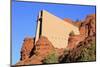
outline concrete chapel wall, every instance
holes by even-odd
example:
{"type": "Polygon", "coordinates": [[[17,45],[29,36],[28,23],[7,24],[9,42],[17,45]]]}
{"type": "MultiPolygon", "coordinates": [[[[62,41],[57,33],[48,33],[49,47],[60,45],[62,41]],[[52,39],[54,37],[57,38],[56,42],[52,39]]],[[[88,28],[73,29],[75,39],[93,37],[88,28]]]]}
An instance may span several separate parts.
{"type": "MultiPolygon", "coordinates": [[[[41,33],[42,31],[41,36],[44,36],[48,38],[48,40],[52,43],[55,48],[66,48],[68,44],[68,42],[69,34],[73,31],[75,35],[79,35],[80,34],[79,31],[78,27],[75,26],[71,24],[70,23],[63,20],[59,18],[48,12],[44,10],[42,12],[42,29],[41,33]]],[[[38,32],[37,30],[38,33],[36,34],[37,40],[39,37],[39,31],[40,33],[39,28],[40,26],[40,22],[38,22],[38,30],[37,28],[38,32]]]]}

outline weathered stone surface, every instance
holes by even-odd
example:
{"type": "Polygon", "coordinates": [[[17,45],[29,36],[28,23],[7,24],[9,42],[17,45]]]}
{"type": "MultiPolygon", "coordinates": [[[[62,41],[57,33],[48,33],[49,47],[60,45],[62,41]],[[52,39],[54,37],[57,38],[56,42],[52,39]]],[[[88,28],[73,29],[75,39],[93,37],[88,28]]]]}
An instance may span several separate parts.
{"type": "Polygon", "coordinates": [[[17,65],[23,65],[36,64],[42,64],[42,60],[53,50],[54,50],[54,48],[50,41],[45,37],[43,36],[42,35],[38,41],[37,41],[35,45],[34,44],[34,39],[32,38],[25,38],[22,49],[21,50],[21,61],[16,64],[17,65]],[[30,53],[35,53],[33,55],[30,53]],[[34,48],[34,51],[31,50],[34,48]],[[31,57],[29,56],[32,55],[31,57]]]}
{"type": "Polygon", "coordinates": [[[21,49],[21,60],[24,60],[29,58],[31,52],[34,47],[34,38],[28,37],[27,36],[24,40],[24,42],[21,49]]]}
{"type": "MultiPolygon", "coordinates": [[[[67,48],[69,49],[73,49],[74,48],[82,41],[84,41],[88,36],[88,39],[91,35],[92,37],[96,35],[96,26],[95,28],[96,24],[95,26],[96,22],[95,14],[91,14],[93,15],[88,15],[84,21],[82,22],[80,22],[82,24],[79,24],[79,22],[78,23],[79,25],[80,35],[78,35],[70,36],[69,39],[67,48]]],[[[90,37],[90,39],[91,39],[91,38],[90,37]]]]}
{"type": "Polygon", "coordinates": [[[64,21],[68,22],[73,24],[74,20],[73,22],[72,20],[68,18],[64,18],[64,21]]]}
{"type": "Polygon", "coordinates": [[[48,53],[55,48],[53,46],[52,44],[46,37],[42,36],[43,37],[39,37],[41,38],[37,41],[35,47],[36,45],[36,51],[35,49],[36,53],[38,53],[39,55],[43,55],[46,56],[44,55],[48,53]],[[42,52],[41,53],[41,51],[42,51],[42,52]]]}
{"type": "MultiPolygon", "coordinates": [[[[54,48],[54,47],[50,41],[45,36],[41,36],[40,38],[36,43],[35,45],[34,42],[34,38],[29,37],[25,38],[23,45],[21,49],[21,57],[20,61],[15,65],[22,65],[37,64],[43,64],[42,60],[44,60],[47,55],[53,50],[56,51],[57,55],[60,59],[65,59],[66,57],[66,55],[63,55],[65,50],[67,50],[70,52],[68,53],[67,54],[68,58],[74,58],[69,60],[73,61],[77,61],[74,59],[78,57],[77,56],[81,53],[79,52],[83,47],[87,47],[91,45],[89,44],[94,41],[95,41],[96,33],[96,26],[95,28],[96,24],[96,21],[95,14],[90,14],[92,15],[88,15],[85,19],[86,20],[80,21],[78,21],[74,23],[72,20],[68,19],[64,19],[64,20],[77,26],[78,28],[79,26],[80,35],[71,35],[68,40],[68,46],[66,46],[66,49],[60,49],[54,48]]],[[[63,45],[62,43],[61,45],[63,45]]]]}

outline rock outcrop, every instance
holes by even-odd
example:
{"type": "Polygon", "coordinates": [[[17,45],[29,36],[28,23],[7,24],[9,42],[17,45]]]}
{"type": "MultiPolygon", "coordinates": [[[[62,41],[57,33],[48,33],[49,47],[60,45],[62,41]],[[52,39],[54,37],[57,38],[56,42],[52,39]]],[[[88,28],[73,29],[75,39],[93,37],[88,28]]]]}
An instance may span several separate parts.
{"type": "Polygon", "coordinates": [[[47,55],[51,53],[49,52],[55,51],[57,54],[58,58],[59,57],[58,61],[59,59],[58,63],[67,61],[68,62],[77,62],[77,60],[79,57],[81,53],[81,52],[83,49],[84,48],[91,46],[91,43],[95,41],[96,37],[95,39],[96,35],[96,19],[95,14],[90,14],[92,15],[88,15],[85,19],[86,20],[80,21],[75,22],[69,19],[63,19],[66,21],[73,24],[78,27],[79,27],[80,35],[70,35],[68,42],[68,46],[66,46],[66,49],[60,49],[54,48],[52,44],[45,36],[41,36],[39,40],[35,43],[37,44],[34,43],[35,38],[28,37],[24,39],[24,42],[21,49],[21,57],[20,61],[15,65],[23,65],[38,64],[43,64],[43,61],[47,55]],[[65,50],[69,51],[66,54],[65,50]]]}
{"type": "MultiPolygon", "coordinates": [[[[82,23],[81,21],[75,24],[78,25],[80,31],[80,35],[73,35],[69,37],[68,46],[67,47],[68,49],[72,49],[76,47],[81,41],[83,41],[88,37],[89,38],[90,37],[95,37],[96,35],[96,26],[95,28],[96,24],[95,26],[96,22],[95,14],[91,14],[93,15],[88,15],[84,21],[82,23]]],[[[90,38],[90,39],[91,39],[92,38],[90,38]]]]}
{"type": "Polygon", "coordinates": [[[82,23],[79,25],[80,35],[77,36],[75,35],[69,37],[69,43],[67,47],[68,49],[69,47],[69,51],[67,51],[61,56],[60,61],[61,63],[68,62],[73,62],[88,61],[95,61],[96,59],[96,46],[95,48],[96,44],[96,19],[95,14],[91,14],[93,15],[88,15],[84,21],[79,23],[82,23]]]}
{"type": "Polygon", "coordinates": [[[21,56],[20,60],[24,60],[29,58],[30,56],[30,54],[32,50],[35,46],[34,43],[34,39],[30,37],[28,37],[24,39],[24,42],[21,49],[21,56]]]}
{"type": "Polygon", "coordinates": [[[53,48],[52,44],[46,37],[42,36],[41,36],[39,40],[37,41],[35,45],[34,44],[34,39],[32,38],[25,38],[21,51],[21,58],[20,62],[19,62],[15,65],[23,65],[36,64],[42,64],[42,60],[53,50],[54,50],[54,46],[53,48]]]}

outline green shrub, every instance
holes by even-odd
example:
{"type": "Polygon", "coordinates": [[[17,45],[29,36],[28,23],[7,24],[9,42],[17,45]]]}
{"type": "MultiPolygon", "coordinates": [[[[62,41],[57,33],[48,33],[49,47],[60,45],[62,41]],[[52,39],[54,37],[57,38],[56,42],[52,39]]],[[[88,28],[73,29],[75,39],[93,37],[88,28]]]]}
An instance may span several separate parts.
{"type": "Polygon", "coordinates": [[[44,58],[43,63],[58,63],[58,57],[56,53],[57,52],[51,52],[51,53],[47,55],[45,59],[44,58]]]}
{"type": "Polygon", "coordinates": [[[74,36],[74,32],[72,30],[69,35],[70,36],[74,36]]]}
{"type": "Polygon", "coordinates": [[[67,62],[75,62],[88,61],[95,61],[96,59],[96,46],[95,41],[93,41],[87,44],[82,43],[82,45],[78,47],[77,48],[72,50],[73,51],[66,51],[65,49],[64,54],[62,57],[60,61],[61,63],[64,62],[64,63],[67,62]]]}
{"type": "Polygon", "coordinates": [[[79,61],[92,61],[96,60],[96,46],[94,41],[92,44],[91,42],[91,46],[87,48],[84,47],[82,50],[81,54],[80,55],[81,59],[80,57],[79,61]]]}

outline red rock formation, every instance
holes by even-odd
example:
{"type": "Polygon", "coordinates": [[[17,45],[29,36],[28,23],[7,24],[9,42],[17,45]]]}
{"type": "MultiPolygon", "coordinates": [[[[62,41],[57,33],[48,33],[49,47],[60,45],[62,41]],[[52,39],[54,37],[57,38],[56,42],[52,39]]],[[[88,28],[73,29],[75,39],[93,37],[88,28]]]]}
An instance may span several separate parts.
{"type": "MultiPolygon", "coordinates": [[[[52,50],[56,51],[58,56],[61,57],[59,56],[63,55],[65,49],[60,49],[54,48],[52,44],[48,39],[49,38],[47,38],[43,36],[39,37],[41,38],[35,43],[37,44],[34,44],[34,38],[30,38],[30,37],[25,38],[23,45],[21,49],[21,60],[15,65],[23,65],[36,64],[40,64],[44,63],[42,61],[52,50]]],[[[78,50],[79,51],[81,49],[76,47],[80,46],[81,43],[85,43],[87,45],[91,41],[95,40],[96,33],[96,29],[95,24],[96,26],[96,21],[95,14],[91,14],[93,15],[88,15],[85,19],[84,21],[80,21],[73,23],[73,21],[69,19],[64,19],[64,20],[77,26],[78,28],[79,26],[80,34],[81,35],[72,35],[69,37],[68,46],[66,46],[66,49],[71,51],[72,49],[76,49],[72,51],[70,55],[74,56],[74,52],[76,55],[78,50]]]]}
{"type": "Polygon", "coordinates": [[[30,54],[30,53],[34,47],[34,39],[29,37],[26,37],[24,40],[24,42],[21,49],[21,60],[24,60],[29,58],[30,54]]]}
{"type": "Polygon", "coordinates": [[[78,22],[79,25],[80,35],[78,35],[70,36],[69,39],[67,48],[69,49],[73,49],[73,48],[77,47],[78,44],[82,41],[84,41],[88,36],[88,39],[91,35],[92,37],[96,35],[96,26],[95,28],[96,24],[96,21],[95,14],[91,14],[93,15],[88,15],[84,21],[82,22],[78,22]]]}
{"type": "Polygon", "coordinates": [[[73,24],[73,21],[72,20],[68,18],[64,18],[64,21],[68,22],[73,24]]]}
{"type": "Polygon", "coordinates": [[[77,21],[73,23],[75,24],[74,25],[78,27],[82,26],[81,25],[81,21],[77,21]]]}
{"type": "Polygon", "coordinates": [[[96,44],[95,41],[96,43],[96,26],[95,28],[96,24],[96,19],[95,14],[91,14],[93,15],[88,15],[84,21],[80,22],[81,23],[79,27],[80,33],[80,35],[76,35],[78,36],[74,35],[69,37],[69,42],[67,48],[68,49],[70,50],[68,51],[66,51],[60,58],[60,62],[64,62],[62,63],[67,62],[74,62],[89,61],[95,61],[96,59],[96,46],[95,48],[96,44]]]}
{"type": "Polygon", "coordinates": [[[42,64],[42,61],[44,58],[45,57],[53,50],[54,50],[54,48],[50,41],[45,37],[43,36],[42,35],[38,41],[37,41],[35,45],[34,46],[34,42],[33,38],[25,38],[22,49],[21,50],[21,61],[16,64],[17,65],[23,65],[26,64],[24,65],[35,64],[42,64]],[[36,48],[35,49],[33,52],[34,54],[30,57],[32,50],[32,48],[36,48]]]}
{"type": "Polygon", "coordinates": [[[52,44],[47,38],[42,36],[43,37],[39,37],[41,38],[37,41],[35,47],[36,45],[36,51],[35,49],[36,53],[38,53],[40,55],[44,55],[44,57],[46,53],[47,55],[51,50],[55,49],[54,48],[52,44]],[[42,52],[41,53],[41,51],[42,51],[42,52]]]}

